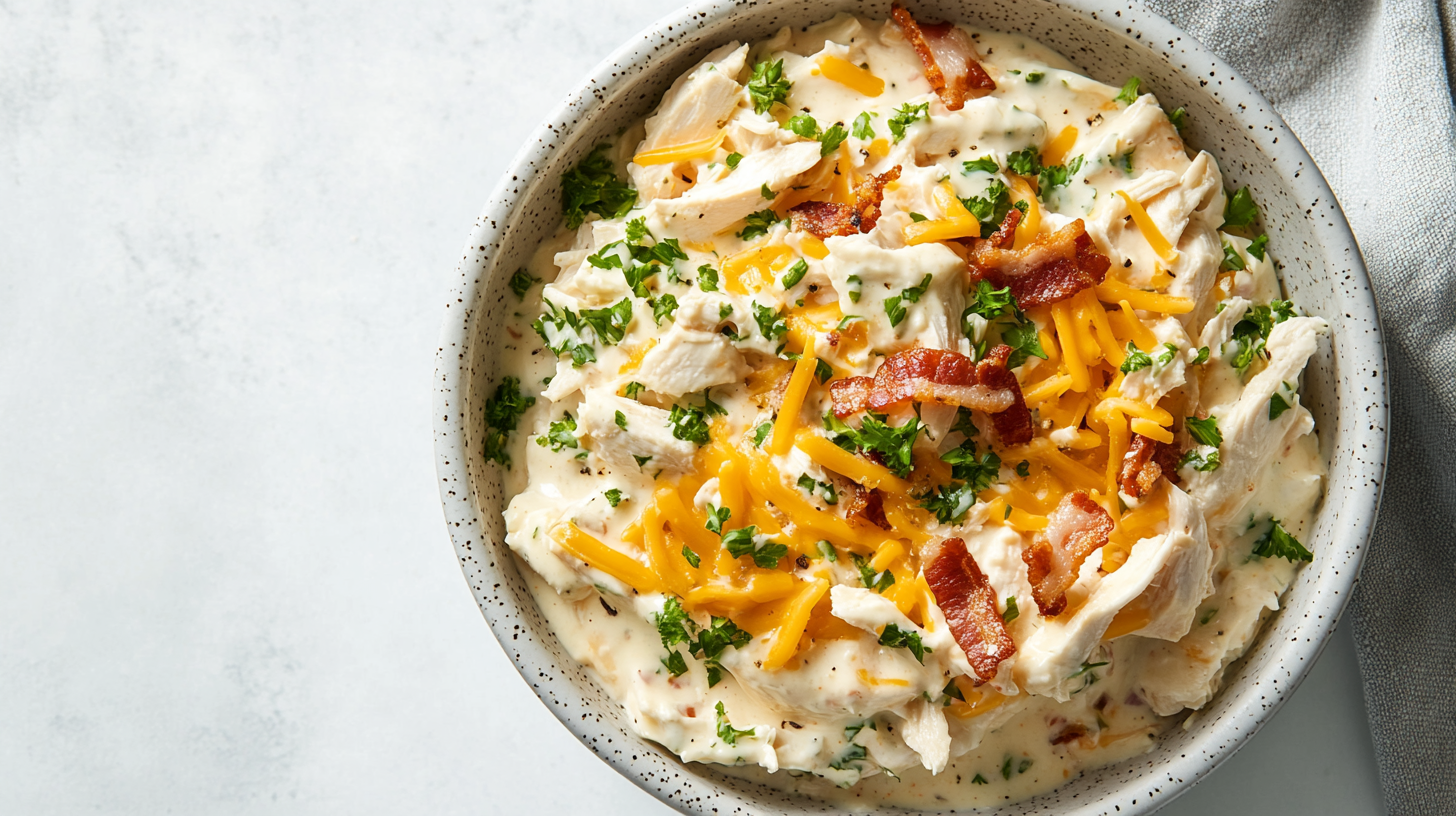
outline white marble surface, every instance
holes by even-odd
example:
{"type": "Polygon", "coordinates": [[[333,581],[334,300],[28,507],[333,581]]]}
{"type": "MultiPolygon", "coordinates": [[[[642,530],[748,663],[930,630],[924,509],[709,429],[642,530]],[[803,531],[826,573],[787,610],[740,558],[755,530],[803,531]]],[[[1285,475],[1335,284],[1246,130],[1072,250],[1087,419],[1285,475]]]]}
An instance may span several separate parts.
{"type": "MultiPolygon", "coordinates": [[[[580,747],[534,698],[491,638],[456,566],[437,504],[429,420],[432,359],[447,281],[476,211],[528,130],[595,61],[675,4],[667,0],[376,4],[35,2],[0,6],[0,548],[0,813],[560,813],[587,808],[596,815],[667,812],[580,747]]],[[[1381,809],[1349,630],[1343,627],[1304,687],[1247,749],[1165,813],[1367,813],[1381,809]]]]}

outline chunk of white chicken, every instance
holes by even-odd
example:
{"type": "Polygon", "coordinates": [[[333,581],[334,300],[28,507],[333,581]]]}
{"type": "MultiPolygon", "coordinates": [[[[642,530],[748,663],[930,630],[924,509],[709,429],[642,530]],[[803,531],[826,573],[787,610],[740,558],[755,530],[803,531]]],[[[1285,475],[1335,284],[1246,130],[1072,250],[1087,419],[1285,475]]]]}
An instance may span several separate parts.
{"type": "Polygon", "coordinates": [[[766,208],[768,204],[762,192],[765,187],[776,193],[788,187],[796,177],[814,167],[821,159],[819,142],[808,141],[779,146],[745,157],[734,171],[719,180],[701,183],[677,198],[653,200],[644,210],[648,225],[656,235],[673,235],[688,241],[706,241],[727,230],[753,213],[766,208]]]}
{"type": "Polygon", "coordinates": [[[1275,454],[1287,441],[1310,432],[1314,423],[1307,411],[1288,410],[1272,421],[1269,416],[1270,399],[1277,391],[1288,400],[1297,400],[1282,383],[1295,383],[1317,347],[1318,336],[1328,330],[1324,319],[1312,317],[1294,317],[1274,326],[1266,344],[1269,360],[1267,367],[1251,379],[1236,402],[1212,407],[1208,413],[1216,418],[1223,438],[1220,447],[1221,466],[1210,472],[1201,472],[1188,467],[1180,471],[1188,490],[1204,508],[1210,527],[1217,529],[1239,521],[1259,478],[1275,454]]]}
{"type": "Polygon", "coordinates": [[[957,349],[961,336],[959,317],[964,307],[965,261],[940,243],[923,244],[891,250],[878,246],[871,236],[830,237],[825,243],[831,253],[823,260],[823,268],[839,296],[842,313],[872,316],[866,323],[870,348],[888,352],[917,345],[940,349],[957,349]],[[890,325],[899,316],[897,325],[890,325]]]}
{"type": "Polygon", "coordinates": [[[665,395],[676,397],[733,382],[747,375],[750,369],[739,350],[726,337],[719,333],[693,330],[675,326],[643,358],[635,378],[650,390],[665,395]]]}
{"type": "Polygon", "coordinates": [[[1139,541],[1133,548],[1127,562],[1115,572],[1088,580],[1097,571],[1084,567],[1081,584],[1091,586],[1086,602],[1068,619],[1043,619],[1041,627],[1020,646],[1017,676],[1024,690],[1065,702],[1078,687],[1077,672],[1101,641],[1115,618],[1126,609],[1129,614],[1148,621],[1135,632],[1150,637],[1176,639],[1185,633],[1200,602],[1213,590],[1210,573],[1213,557],[1202,515],[1186,493],[1169,484],[1169,528],[1166,533],[1139,541]]]}
{"type": "Polygon", "coordinates": [[[696,449],[692,443],[672,437],[668,411],[621,397],[605,389],[586,388],[578,422],[577,436],[584,440],[588,449],[615,470],[634,473],[644,468],[674,474],[690,470],[696,449]],[[650,461],[639,466],[637,457],[650,457],[650,461]]]}
{"type": "Polygon", "coordinates": [[[1196,353],[1181,323],[1173,318],[1165,318],[1153,324],[1150,328],[1159,345],[1148,354],[1153,362],[1149,366],[1130,372],[1124,377],[1120,390],[1124,397],[1141,401],[1149,405],[1156,405],[1169,392],[1186,382],[1187,363],[1196,353]]]}
{"type": "MultiPolygon", "coordinates": [[[[714,136],[733,115],[740,101],[742,86],[737,80],[745,68],[748,46],[733,42],[714,51],[695,67],[677,80],[664,96],[656,111],[645,121],[645,137],[637,147],[637,153],[693,143],[714,136]]],[[[675,163],[642,166],[635,163],[628,163],[628,173],[643,202],[679,196],[689,185],[675,172],[675,163]]]]}

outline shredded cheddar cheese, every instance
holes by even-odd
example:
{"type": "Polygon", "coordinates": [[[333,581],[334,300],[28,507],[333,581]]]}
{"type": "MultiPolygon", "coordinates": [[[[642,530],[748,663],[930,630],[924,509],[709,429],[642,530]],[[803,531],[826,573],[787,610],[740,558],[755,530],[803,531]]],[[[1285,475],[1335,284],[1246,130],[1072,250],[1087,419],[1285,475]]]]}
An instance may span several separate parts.
{"type": "Polygon", "coordinates": [[[658,148],[635,155],[632,161],[642,167],[665,164],[670,164],[709,156],[723,143],[727,131],[720,130],[715,134],[707,138],[684,144],[658,148]]]}

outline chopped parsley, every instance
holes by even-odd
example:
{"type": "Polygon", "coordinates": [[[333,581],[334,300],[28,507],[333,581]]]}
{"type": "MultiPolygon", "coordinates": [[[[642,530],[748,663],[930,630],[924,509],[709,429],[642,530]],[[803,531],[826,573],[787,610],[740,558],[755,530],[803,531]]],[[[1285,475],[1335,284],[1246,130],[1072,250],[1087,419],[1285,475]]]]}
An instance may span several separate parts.
{"type": "Polygon", "coordinates": [[[884,308],[892,327],[898,326],[905,318],[907,311],[901,301],[907,301],[911,303],[918,303],[919,299],[928,291],[932,281],[932,275],[927,273],[918,285],[903,290],[900,295],[890,297],[885,300],[884,308]]]}
{"type": "Polygon", "coordinates": [[[1016,596],[1008,596],[1005,600],[1005,610],[1002,614],[1003,623],[1010,623],[1019,617],[1019,610],[1016,596]]]}
{"type": "Polygon", "coordinates": [[[633,455],[633,458],[641,469],[649,461],[653,458],[651,455],[645,456],[633,455]]]}
{"type": "Polygon", "coordinates": [[[868,757],[867,747],[856,743],[851,743],[843,754],[830,763],[829,767],[836,770],[856,770],[860,766],[850,767],[850,763],[861,761],[868,757]]]}
{"type": "Polygon", "coordinates": [[[1199,365],[1207,362],[1210,357],[1210,348],[1205,346],[1200,348],[1191,363],[1191,365],[1199,365]]]}
{"type": "Polygon", "coordinates": [[[721,680],[721,666],[719,662],[722,654],[730,644],[737,650],[750,642],[752,636],[747,632],[740,629],[728,618],[713,616],[710,620],[710,626],[698,632],[698,640],[689,646],[690,654],[703,660],[707,674],[710,689],[721,680]]]}
{"type": "Polygon", "coordinates": [[[1221,228],[1243,228],[1252,225],[1259,215],[1259,209],[1253,198],[1249,188],[1245,186],[1237,191],[1227,199],[1224,212],[1224,221],[1221,228]]]}
{"type": "Polygon", "coordinates": [[[957,524],[963,521],[970,508],[975,504],[977,496],[972,484],[961,482],[945,485],[938,485],[932,490],[922,495],[919,506],[933,513],[941,524],[957,524]]]}
{"type": "Polygon", "coordinates": [[[737,738],[744,737],[753,737],[755,729],[740,730],[733,728],[726,717],[724,705],[720,700],[716,705],[717,736],[726,744],[731,746],[736,745],[737,738]]]}
{"type": "Polygon", "coordinates": [[[1031,84],[1036,84],[1041,82],[1045,77],[1045,73],[1032,71],[1025,74],[1024,77],[1027,82],[1031,84]]]}
{"type": "Polygon", "coordinates": [[[636,399],[642,391],[646,389],[645,385],[636,381],[632,381],[627,384],[624,389],[624,395],[630,399],[636,399]]]}
{"type": "Polygon", "coordinates": [[[1021,150],[1012,153],[1007,156],[1007,166],[1010,171],[1018,175],[1030,177],[1038,175],[1041,171],[1042,167],[1039,156],[1039,149],[1034,146],[1029,146],[1021,150]]]}
{"type": "Polygon", "coordinates": [[[698,285],[701,291],[710,292],[719,290],[719,274],[717,270],[710,265],[705,264],[698,267],[698,285]]]}
{"type": "Polygon", "coordinates": [[[760,304],[754,301],[751,306],[755,321],[763,337],[771,342],[784,335],[787,331],[787,319],[785,315],[771,308],[760,304]]]}
{"type": "Polygon", "coordinates": [[[767,569],[773,569],[787,553],[787,546],[764,536],[758,534],[756,526],[752,525],[746,527],[734,529],[722,535],[722,543],[732,557],[737,558],[745,556],[751,556],[756,566],[767,569]]]}
{"type": "Polygon", "coordinates": [[[987,785],[988,782],[981,773],[977,773],[971,781],[972,784],[981,785],[987,785]]]}
{"type": "Polygon", "coordinates": [[[486,400],[484,411],[486,433],[483,445],[486,461],[495,461],[508,468],[512,465],[507,449],[508,435],[516,430],[521,415],[536,402],[535,397],[524,396],[520,390],[520,381],[515,376],[505,376],[497,387],[493,396],[486,400]]]}
{"type": "Polygon", "coordinates": [[[607,345],[613,345],[621,341],[632,318],[631,298],[624,298],[613,306],[597,309],[583,310],[579,315],[547,299],[543,301],[547,310],[531,325],[554,355],[570,354],[575,368],[596,360],[591,340],[598,340],[607,345]]]}
{"type": "Polygon", "coordinates": [[[1009,286],[998,289],[994,288],[991,283],[984,279],[977,282],[976,289],[969,294],[970,303],[963,315],[963,325],[967,315],[974,314],[982,317],[989,321],[1002,317],[1017,317],[1019,311],[1014,299],[1010,292],[1009,286]]]}
{"type": "Polygon", "coordinates": [[[873,114],[869,112],[861,112],[854,120],[852,124],[852,134],[855,138],[863,140],[871,140],[875,138],[875,134],[872,126],[871,117],[878,114],[873,114]]]}
{"type": "Polygon", "coordinates": [[[917,121],[929,118],[929,102],[913,105],[907,102],[894,110],[894,116],[888,120],[888,125],[896,143],[902,140],[908,127],[917,121]]]}
{"type": "Polygon", "coordinates": [[[768,437],[773,427],[773,423],[766,421],[761,424],[755,429],[753,437],[753,444],[757,447],[761,447],[763,443],[768,437]]]}
{"type": "Polygon", "coordinates": [[[656,325],[660,326],[663,319],[672,320],[679,305],[674,295],[670,294],[663,294],[652,301],[654,322],[656,325]]]}
{"type": "MultiPolygon", "coordinates": [[[[1047,197],[1055,188],[1066,185],[1081,169],[1084,163],[1084,158],[1079,155],[1066,164],[1042,167],[1038,173],[1039,197],[1045,201],[1047,197]]],[[[1128,153],[1129,165],[1128,171],[1130,175],[1130,161],[1131,153],[1128,153]]]]}
{"type": "Polygon", "coordinates": [[[615,422],[623,431],[627,430],[627,420],[624,414],[620,410],[615,412],[615,422]]]}
{"type": "Polygon", "coordinates": [[[862,582],[865,588],[871,589],[881,594],[895,583],[895,578],[892,572],[888,569],[878,574],[871,565],[869,560],[856,553],[851,553],[852,560],[861,577],[862,582]]]}
{"type": "Polygon", "coordinates": [[[725,163],[731,171],[736,168],[743,158],[742,154],[735,152],[728,155],[725,159],[725,163]]]}
{"type": "Polygon", "coordinates": [[[1125,374],[1130,374],[1145,369],[1153,364],[1153,358],[1140,348],[1128,341],[1127,348],[1127,356],[1119,370],[1125,374]]]}
{"type": "Polygon", "coordinates": [[[611,162],[606,155],[610,145],[600,144],[574,168],[563,175],[561,185],[563,213],[568,229],[577,229],[589,213],[595,213],[605,218],[623,217],[637,201],[637,193],[625,182],[619,179],[611,162]]]}
{"type": "Polygon", "coordinates": [[[925,427],[918,417],[912,417],[899,428],[885,424],[883,415],[867,413],[858,430],[835,418],[831,410],[824,417],[825,428],[831,432],[831,440],[846,450],[859,450],[876,454],[884,466],[901,478],[905,478],[913,467],[912,454],[914,442],[921,429],[925,427]]]}
{"type": "Polygon", "coordinates": [[[1034,323],[1029,322],[1019,323],[1003,330],[1002,335],[1002,341],[1011,347],[1012,351],[1007,360],[1007,368],[1011,369],[1021,365],[1030,357],[1034,356],[1046,360],[1048,356],[1041,346],[1037,329],[1034,323]]]}
{"type": "Polygon", "coordinates": [[[993,156],[988,155],[979,159],[963,162],[963,172],[968,173],[979,171],[993,174],[998,172],[1000,168],[996,160],[993,156]]]}
{"type": "Polygon", "coordinates": [[[1134,76],[1127,80],[1118,95],[1114,97],[1114,102],[1117,102],[1130,105],[1138,98],[1141,81],[1138,77],[1134,76]]]}
{"type": "Polygon", "coordinates": [[[807,263],[804,259],[800,258],[784,272],[780,280],[783,289],[788,290],[792,288],[800,282],[808,271],[808,267],[807,263]]]}
{"type": "Polygon", "coordinates": [[[1217,470],[1221,464],[1219,451],[1212,451],[1205,455],[1194,449],[1186,452],[1180,459],[1178,463],[1179,468],[1190,466],[1200,472],[1211,472],[1217,470]]]}
{"type": "Polygon", "coordinates": [[[1257,540],[1253,549],[1253,555],[1263,558],[1283,558],[1291,562],[1312,561],[1312,552],[1307,549],[1295,538],[1286,531],[1277,519],[1271,519],[1271,528],[1257,540]]]}
{"type": "Polygon", "coordinates": [[[998,230],[1006,215],[1014,205],[1011,200],[1009,188],[999,180],[993,180],[988,186],[983,196],[960,199],[963,204],[981,224],[981,235],[989,236],[998,230]]]}
{"type": "Polygon", "coordinates": [[[837,149],[848,138],[849,134],[845,129],[843,123],[839,121],[819,136],[821,144],[821,157],[827,157],[837,149]]]}
{"type": "Polygon", "coordinates": [[[817,543],[818,550],[823,557],[831,562],[837,562],[838,559],[837,552],[830,541],[821,539],[817,543]]]}
{"type": "Polygon", "coordinates": [[[1175,358],[1180,350],[1174,343],[1164,343],[1163,348],[1167,350],[1157,357],[1157,363],[1161,366],[1168,366],[1175,358]]]}
{"type": "Polygon", "coordinates": [[[916,657],[917,661],[923,665],[925,652],[934,651],[924,646],[918,632],[908,632],[900,630],[896,623],[888,623],[879,637],[879,644],[892,648],[904,648],[908,650],[916,657]]]}
{"type": "Polygon", "coordinates": [[[705,528],[721,537],[723,533],[723,525],[731,516],[731,509],[726,507],[718,507],[710,503],[706,507],[708,519],[705,524],[705,528]]]}
{"type": "Polygon", "coordinates": [[[611,507],[615,508],[626,498],[619,489],[613,488],[604,492],[605,497],[611,507]]]}
{"type": "Polygon", "coordinates": [[[670,411],[668,422],[673,436],[680,440],[692,442],[700,447],[709,443],[710,435],[707,419],[710,415],[705,407],[674,405],[670,411]]]}
{"type": "Polygon", "coordinates": [[[750,240],[767,234],[780,219],[771,208],[751,213],[745,220],[746,224],[743,230],[738,233],[738,237],[744,240],[750,240]]]}
{"type": "Polygon", "coordinates": [[[1223,438],[1217,423],[1217,418],[1211,416],[1204,419],[1188,416],[1185,420],[1185,424],[1190,434],[1201,444],[1217,448],[1221,445],[1223,438]]]}
{"type": "Polygon", "coordinates": [[[797,485],[811,496],[819,494],[827,505],[837,505],[838,501],[837,491],[832,483],[819,482],[806,474],[802,474],[797,481],[797,485]]]}
{"type": "Polygon", "coordinates": [[[755,65],[750,79],[746,86],[749,95],[753,103],[755,112],[761,114],[770,110],[775,103],[784,104],[793,84],[783,76],[783,59],[772,63],[765,61],[755,65]]]}
{"type": "Polygon", "coordinates": [[[1228,241],[1223,241],[1223,259],[1220,266],[1220,270],[1231,271],[1237,271],[1246,269],[1246,265],[1242,257],[1232,245],[1228,241]]]}
{"type": "Polygon", "coordinates": [[[1271,421],[1275,420],[1292,406],[1282,395],[1276,392],[1271,396],[1268,414],[1268,416],[1271,421]]]}
{"type": "Polygon", "coordinates": [[[857,275],[851,275],[846,279],[847,287],[847,293],[852,303],[859,303],[862,293],[862,279],[857,275]]]}
{"type": "Polygon", "coordinates": [[[701,560],[697,553],[685,544],[682,549],[681,553],[685,559],[695,569],[700,567],[701,560]]]}
{"type": "Polygon", "coordinates": [[[509,286],[519,300],[523,300],[525,295],[529,289],[542,280],[532,275],[524,268],[519,268],[512,276],[509,282],[509,286]]]}
{"type": "Polygon", "coordinates": [[[767,200],[771,200],[775,198],[777,194],[765,183],[761,186],[760,196],[767,200]]]}
{"type": "Polygon", "coordinates": [[[1263,261],[1266,257],[1267,246],[1269,238],[1267,234],[1261,234],[1252,240],[1245,250],[1249,255],[1263,261]]]}
{"type": "Polygon", "coordinates": [[[568,412],[563,414],[563,419],[549,423],[548,434],[536,438],[537,444],[543,447],[548,447],[554,452],[559,452],[566,448],[579,449],[579,444],[575,432],[577,428],[577,424],[573,416],[568,412]]]}
{"type": "Polygon", "coordinates": [[[815,139],[819,131],[817,122],[810,114],[799,114],[789,119],[784,128],[804,138],[815,139]]]}
{"type": "Polygon", "coordinates": [[[1181,135],[1188,123],[1186,110],[1182,107],[1179,107],[1167,114],[1169,120],[1181,135]]]}

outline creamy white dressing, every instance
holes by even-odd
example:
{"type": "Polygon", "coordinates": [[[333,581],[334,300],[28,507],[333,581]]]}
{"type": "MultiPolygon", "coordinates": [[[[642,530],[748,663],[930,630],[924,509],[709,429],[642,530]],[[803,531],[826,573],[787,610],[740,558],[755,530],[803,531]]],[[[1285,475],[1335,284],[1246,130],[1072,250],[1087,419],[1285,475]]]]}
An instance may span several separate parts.
{"type": "MultiPolygon", "coordinates": [[[[786,110],[756,115],[745,96],[721,111],[727,137],[721,149],[667,172],[630,165],[642,198],[626,219],[594,220],[541,244],[527,270],[547,284],[530,287],[507,323],[500,370],[520,378],[522,394],[535,397],[509,441],[507,538],[543,612],[565,647],[620,704],[633,730],[686,760],[719,763],[730,771],[863,813],[885,804],[921,809],[997,805],[1051,790],[1086,770],[1146,752],[1179,712],[1204,705],[1294,576],[1298,564],[1251,554],[1273,517],[1302,541],[1321,493],[1324,468],[1307,410],[1297,403],[1299,360],[1271,358],[1296,372],[1281,393],[1291,405],[1276,427],[1255,417],[1220,449],[1225,456],[1257,456],[1259,463],[1231,521],[1182,535],[1167,522],[1135,546],[1126,572],[1101,573],[1102,552],[1090,556],[1069,596],[1074,608],[1108,597],[1112,575],[1132,581],[1143,560],[1200,548],[1208,596],[1180,602],[1180,621],[1155,622],[1184,634],[1170,641],[1132,634],[1101,641],[1101,629],[1073,638],[1084,652],[1015,655],[983,690],[1011,696],[968,717],[942,694],[950,677],[974,675],[936,608],[922,628],[864,585],[845,551],[832,563],[816,551],[782,568],[801,581],[828,580],[836,618],[866,632],[810,642],[780,670],[759,669],[771,646],[763,634],[721,656],[723,680],[710,688],[707,665],[690,656],[684,675],[672,677],[654,621],[668,597],[645,593],[567,553],[551,533],[567,522],[616,549],[660,488],[691,467],[692,446],[673,436],[662,419],[674,405],[702,405],[704,389],[728,414],[714,432],[743,438],[774,417],[775,404],[753,382],[782,349],[756,327],[755,311],[838,304],[840,314],[864,316],[865,345],[827,347],[828,326],[815,326],[820,356],[841,376],[872,373],[879,355],[918,345],[970,353],[982,330],[962,336],[964,261],[942,243],[907,246],[901,232],[917,216],[942,217],[931,190],[946,179],[959,197],[980,196],[1006,172],[964,171],[962,163],[989,155],[1004,169],[1009,154],[1079,129],[1063,160],[1082,155],[1082,168],[1043,202],[1044,233],[1080,217],[1121,281],[1147,289],[1158,276],[1176,278],[1166,291],[1196,299],[1198,309],[1177,319],[1138,311],[1142,323],[1173,355],[1124,379],[1122,394],[1151,403],[1180,388],[1201,415],[1230,416],[1266,363],[1239,374],[1227,345],[1245,309],[1281,296],[1273,264],[1249,253],[1247,239],[1218,233],[1224,199],[1216,164],[1186,152],[1153,96],[1116,104],[1117,89],[1089,80],[1047,47],[1015,36],[969,29],[998,90],[952,113],[934,96],[918,60],[894,25],[842,16],[806,31],[786,30],[746,51],[725,45],[670,91],[709,87],[698,111],[680,97],[656,125],[631,129],[611,151],[624,162],[640,149],[680,144],[661,124],[670,120],[696,136],[725,104],[720,66],[744,82],[753,63],[782,59],[792,86],[786,110]],[[745,193],[744,170],[780,196],[815,173],[798,169],[804,141],[779,127],[791,114],[808,113],[822,128],[851,122],[868,111],[875,138],[844,141],[861,176],[901,165],[901,181],[886,192],[880,224],[869,234],[828,238],[823,260],[804,250],[802,235],[778,223],[762,237],[737,238],[743,215],[772,205],[745,193]],[[678,311],[659,325],[649,301],[635,297],[620,269],[595,267],[587,258],[626,236],[625,222],[643,216],[655,239],[678,238],[687,259],[673,264],[679,283],[668,282],[665,266],[648,288],[677,297],[678,311]],[[572,339],[592,342],[595,362],[580,367],[545,350],[532,326],[544,299],[577,313],[631,299],[631,319],[616,344],[577,329],[572,339]],[[758,291],[703,290],[699,269],[754,246],[786,246],[807,268],[801,281],[784,289],[782,265],[758,291]],[[886,84],[874,99],[822,77],[817,61],[828,54],[864,66],[886,84]],[[1129,219],[1119,189],[1140,202],[1179,252],[1171,264],[1158,257],[1129,219]],[[918,634],[929,649],[921,663],[905,649],[881,647],[873,634],[889,621],[918,634]],[[930,114],[893,143],[886,122],[905,104],[927,103],[930,114]],[[886,302],[929,277],[929,284],[897,327],[885,320],[886,302]],[[1048,666],[1081,666],[1077,676],[1053,678],[1057,693],[1027,694],[1024,686],[1048,666]],[[1225,241],[1245,263],[1214,289],[1225,241]],[[718,703],[739,734],[731,746],[719,735],[718,703]],[[570,438],[552,427],[568,413],[578,424],[570,438]],[[1209,363],[1194,365],[1200,343],[1213,341],[1209,363]],[[725,165],[729,149],[745,156],[735,171],[725,165]],[[634,381],[651,385],[628,400],[634,381]]],[[[1006,610],[1013,598],[1020,612],[1006,627],[1015,643],[1061,643],[1038,615],[1021,550],[1032,537],[989,517],[979,502],[960,525],[929,524],[932,538],[962,537],[1006,610]]],[[[835,477],[796,447],[770,460],[790,485],[799,474],[825,483],[835,477]]],[[[1182,469],[1191,504],[1240,492],[1211,474],[1182,469]]],[[[946,432],[956,415],[926,405],[927,438],[944,450],[962,437],[946,432]]],[[[689,503],[699,512],[723,502],[719,480],[709,477],[689,503]]],[[[813,388],[803,415],[817,418],[830,405],[824,388],[813,388]]],[[[1046,428],[1058,448],[1076,445],[1078,428],[1046,428]]],[[[1033,358],[1020,372],[1024,382],[1046,364],[1033,358]]],[[[1002,461],[1001,482],[1015,480],[1015,461],[1002,461]]],[[[1043,331],[1055,330],[1045,316],[1031,315],[1043,331]]],[[[821,494],[809,503],[834,513],[821,494]]],[[[983,440],[991,425],[975,416],[983,440]]],[[[1303,349],[1303,333],[1284,344],[1303,349]]]]}

